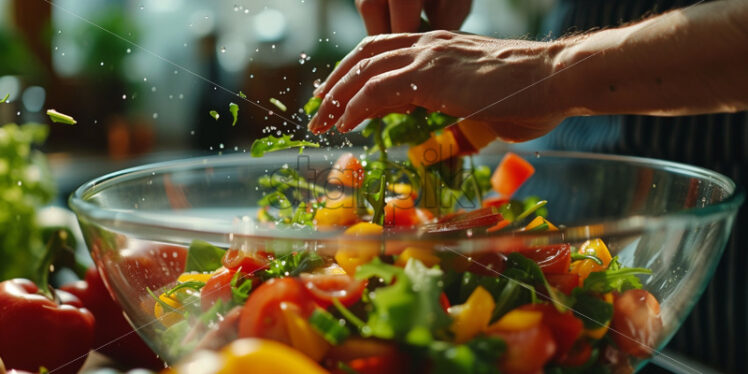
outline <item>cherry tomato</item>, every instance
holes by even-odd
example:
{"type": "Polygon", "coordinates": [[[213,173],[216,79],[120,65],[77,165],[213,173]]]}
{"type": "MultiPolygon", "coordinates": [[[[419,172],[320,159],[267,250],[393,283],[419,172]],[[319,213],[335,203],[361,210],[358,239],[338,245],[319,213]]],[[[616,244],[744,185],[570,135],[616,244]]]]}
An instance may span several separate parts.
{"type": "Polygon", "coordinates": [[[570,245],[566,243],[560,244],[524,249],[519,251],[519,253],[537,263],[545,275],[546,274],[560,274],[569,273],[569,269],[571,262],[571,256],[570,245]]]}
{"type": "Polygon", "coordinates": [[[252,274],[265,268],[272,257],[270,254],[259,252],[248,252],[237,249],[228,249],[222,259],[222,264],[228,269],[235,270],[241,268],[241,271],[252,274]]]}
{"type": "Polygon", "coordinates": [[[511,373],[529,373],[541,371],[546,362],[553,356],[556,350],[556,346],[549,328],[541,323],[527,329],[511,331],[491,331],[490,334],[501,337],[506,343],[507,350],[500,362],[500,367],[502,372],[511,373]]]}
{"type": "Polygon", "coordinates": [[[579,284],[579,275],[574,273],[569,273],[567,274],[547,274],[545,275],[548,282],[551,286],[557,289],[565,294],[570,295],[574,288],[576,288],[579,284]]]}
{"type": "Polygon", "coordinates": [[[491,183],[494,190],[502,197],[510,197],[528,178],[534,174],[534,167],[528,162],[514,153],[508,152],[504,157],[499,165],[491,177],[491,183]]]}
{"type": "Polygon", "coordinates": [[[547,326],[550,330],[557,348],[554,358],[559,358],[569,352],[582,334],[583,329],[583,325],[582,321],[575,317],[572,311],[568,310],[563,313],[559,312],[552,304],[531,304],[520,307],[520,309],[541,311],[543,315],[542,323],[547,326]]]}
{"type": "Polygon", "coordinates": [[[361,162],[351,153],[345,153],[337,159],[327,178],[328,183],[342,185],[357,188],[361,187],[363,183],[365,173],[361,162]]]}
{"type": "Polygon", "coordinates": [[[326,309],[332,305],[334,299],[338,299],[344,306],[349,307],[360,300],[366,285],[365,281],[359,281],[346,274],[302,274],[300,278],[302,283],[310,293],[316,303],[320,306],[326,309]]]}
{"type": "Polygon", "coordinates": [[[621,351],[637,357],[648,357],[655,348],[663,327],[660,312],[660,306],[654,295],[644,290],[633,288],[616,297],[613,305],[614,311],[611,323],[611,332],[613,340],[621,351]]]}
{"type": "MultiPolygon", "coordinates": [[[[203,311],[207,311],[210,307],[214,305],[217,300],[221,299],[224,305],[230,302],[232,298],[231,282],[237,271],[235,270],[224,268],[212,275],[205,284],[200,291],[201,297],[201,307],[203,311]]],[[[240,277],[244,276],[241,272],[240,277]]]]}
{"type": "Polygon", "coordinates": [[[422,221],[415,207],[415,203],[411,196],[397,196],[399,197],[389,199],[386,204],[384,211],[384,226],[410,227],[417,225],[422,221]]]}
{"type": "Polygon", "coordinates": [[[290,345],[290,339],[281,309],[281,303],[290,303],[299,307],[302,315],[306,318],[310,316],[316,306],[307,290],[298,279],[288,277],[268,280],[251,293],[242,310],[239,323],[239,337],[256,337],[278,341],[290,345]]]}

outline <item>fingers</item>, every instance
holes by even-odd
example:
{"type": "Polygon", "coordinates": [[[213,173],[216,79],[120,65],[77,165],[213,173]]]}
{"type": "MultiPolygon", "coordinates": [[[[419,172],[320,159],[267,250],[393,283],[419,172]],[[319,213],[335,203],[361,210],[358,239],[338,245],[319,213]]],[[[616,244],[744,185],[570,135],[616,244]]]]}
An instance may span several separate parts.
{"type": "Polygon", "coordinates": [[[318,97],[322,97],[327,94],[330,89],[335,86],[340,79],[352,69],[361,60],[365,58],[370,58],[381,53],[411,46],[420,39],[418,34],[399,34],[395,35],[389,34],[365,38],[355,49],[344,58],[323,84],[314,91],[314,95],[318,97]]]}
{"type": "Polygon", "coordinates": [[[428,0],[424,6],[424,10],[428,18],[431,25],[434,29],[453,30],[458,30],[470,12],[472,0],[428,0]]]}
{"type": "Polygon", "coordinates": [[[366,119],[386,113],[396,112],[411,108],[417,91],[411,88],[411,82],[403,77],[407,67],[379,75],[367,81],[365,85],[356,93],[345,108],[345,112],[340,119],[338,127],[339,132],[346,132],[351,130],[366,119]]]}
{"type": "Polygon", "coordinates": [[[410,33],[418,31],[420,24],[420,17],[424,0],[389,0],[389,20],[392,33],[410,33]]]}
{"type": "Polygon", "coordinates": [[[397,51],[390,51],[375,56],[375,57],[363,59],[344,75],[325,96],[315,118],[309,123],[309,129],[314,132],[323,132],[328,130],[336,123],[343,113],[350,99],[371,79],[385,73],[402,68],[414,60],[411,54],[400,53],[397,51]]]}
{"type": "Polygon", "coordinates": [[[369,35],[385,34],[390,32],[390,22],[388,4],[388,0],[356,0],[355,3],[364,22],[366,28],[369,35]]]}

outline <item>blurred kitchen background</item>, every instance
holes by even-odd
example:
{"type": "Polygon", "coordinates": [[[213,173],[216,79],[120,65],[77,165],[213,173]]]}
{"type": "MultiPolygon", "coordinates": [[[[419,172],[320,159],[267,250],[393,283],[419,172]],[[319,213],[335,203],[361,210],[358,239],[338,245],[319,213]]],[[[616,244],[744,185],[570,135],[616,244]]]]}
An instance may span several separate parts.
{"type": "MultiPolygon", "coordinates": [[[[43,149],[48,155],[59,188],[58,201],[62,204],[71,191],[85,180],[132,164],[212,153],[244,152],[265,128],[305,137],[306,116],[298,112],[314,90],[314,82],[324,79],[334,65],[366,35],[352,0],[53,0],[0,0],[0,96],[10,94],[8,103],[0,105],[0,123],[49,122],[44,112],[52,108],[76,118],[77,126],[54,124],[43,149]],[[228,103],[237,102],[240,107],[238,123],[232,127],[228,103]],[[269,102],[272,97],[288,106],[285,113],[269,102]],[[212,109],[219,113],[218,121],[208,114],[212,109]],[[236,96],[241,90],[251,103],[236,96]]],[[[500,37],[538,37],[541,16],[553,5],[553,0],[474,0],[474,10],[464,25],[463,31],[500,37]]],[[[349,140],[354,143],[360,141],[354,133],[349,140]]]]}

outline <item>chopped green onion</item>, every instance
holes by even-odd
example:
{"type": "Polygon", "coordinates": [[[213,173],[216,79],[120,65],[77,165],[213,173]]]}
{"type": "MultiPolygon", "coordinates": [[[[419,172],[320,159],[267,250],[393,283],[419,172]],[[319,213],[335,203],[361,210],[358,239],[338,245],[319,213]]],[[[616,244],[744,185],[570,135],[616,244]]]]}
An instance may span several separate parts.
{"type": "Polygon", "coordinates": [[[236,104],[232,102],[229,105],[229,110],[231,113],[233,118],[232,125],[233,127],[236,124],[238,117],[239,106],[236,104]]]}
{"type": "Polygon", "coordinates": [[[341,320],[336,319],[333,315],[322,309],[318,308],[317,307],[309,319],[310,325],[330,343],[336,346],[346,339],[347,339],[350,334],[349,330],[345,326],[341,324],[341,320]]]}
{"type": "Polygon", "coordinates": [[[287,111],[287,106],[279,100],[274,98],[270,98],[269,101],[279,109],[284,112],[287,111]]]}
{"type": "Polygon", "coordinates": [[[336,298],[333,298],[333,305],[338,311],[347,321],[351,323],[360,330],[364,328],[367,325],[348,309],[336,298]]]}
{"type": "Polygon", "coordinates": [[[245,99],[248,97],[241,91],[239,91],[238,96],[243,99],[245,99]]]}
{"type": "Polygon", "coordinates": [[[52,122],[56,123],[60,123],[72,125],[75,125],[77,122],[73,117],[56,111],[57,110],[51,109],[46,112],[52,122]]]}
{"type": "Polygon", "coordinates": [[[218,120],[220,116],[218,112],[214,110],[211,110],[209,113],[210,116],[216,120],[218,120]]]}
{"type": "Polygon", "coordinates": [[[10,96],[10,94],[6,94],[1,100],[0,98],[0,103],[3,103],[7,101],[10,96]]]}
{"type": "Polygon", "coordinates": [[[172,294],[181,289],[186,288],[197,290],[199,290],[203,287],[205,286],[205,282],[197,281],[189,281],[181,283],[180,283],[175,286],[164,293],[168,296],[172,295],[172,294]]]}

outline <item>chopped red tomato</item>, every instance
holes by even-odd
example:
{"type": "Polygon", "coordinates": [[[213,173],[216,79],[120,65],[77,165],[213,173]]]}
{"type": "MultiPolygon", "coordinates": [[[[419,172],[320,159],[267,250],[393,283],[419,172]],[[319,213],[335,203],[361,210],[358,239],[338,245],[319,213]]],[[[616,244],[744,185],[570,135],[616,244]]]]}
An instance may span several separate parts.
{"type": "Polygon", "coordinates": [[[546,278],[549,284],[563,293],[569,295],[573,290],[573,289],[579,285],[579,275],[572,273],[568,273],[566,274],[545,274],[546,278]]]}
{"type": "Polygon", "coordinates": [[[343,342],[342,344],[334,346],[328,351],[327,357],[334,362],[343,362],[358,373],[378,373],[397,374],[410,372],[409,367],[403,363],[409,362],[408,357],[403,355],[394,344],[379,340],[370,338],[360,338],[352,337],[343,342]]]}
{"type": "Polygon", "coordinates": [[[498,277],[505,267],[507,257],[504,253],[496,252],[491,252],[489,253],[478,253],[473,255],[467,270],[473,273],[486,276],[498,277]]]}
{"type": "Polygon", "coordinates": [[[304,318],[308,318],[316,307],[317,307],[308,291],[298,279],[288,277],[272,279],[264,283],[251,293],[242,310],[239,323],[239,337],[256,337],[278,341],[290,345],[291,341],[281,309],[281,303],[289,303],[298,306],[301,314],[304,318]]]}
{"type": "Polygon", "coordinates": [[[549,328],[542,323],[533,326],[527,329],[507,331],[495,330],[490,331],[489,334],[501,337],[506,343],[507,350],[500,362],[500,367],[503,372],[511,374],[516,373],[529,373],[540,372],[545,364],[553,356],[556,351],[556,346],[549,328]]]}
{"type": "Polygon", "coordinates": [[[502,197],[511,197],[517,189],[529,178],[534,174],[534,167],[528,162],[514,153],[508,152],[504,157],[499,165],[491,177],[491,183],[494,190],[502,197]]]}
{"type": "Polygon", "coordinates": [[[487,198],[483,199],[482,203],[482,207],[484,208],[488,208],[493,207],[498,208],[509,202],[509,199],[505,197],[489,197],[491,198],[487,198]]]}
{"type": "Polygon", "coordinates": [[[357,280],[346,274],[301,274],[301,281],[318,305],[326,309],[332,305],[334,299],[339,300],[344,306],[349,307],[360,300],[366,285],[366,281],[357,280]]]}
{"type": "Polygon", "coordinates": [[[562,366],[569,367],[576,367],[581,366],[588,362],[592,354],[592,345],[585,340],[578,340],[575,344],[570,350],[558,358],[556,362],[562,366]]]}
{"type": "Polygon", "coordinates": [[[361,162],[351,153],[345,153],[339,157],[328,175],[327,179],[328,183],[357,188],[362,186],[365,173],[361,162]]]}
{"type": "Polygon", "coordinates": [[[417,225],[422,222],[415,207],[415,203],[411,196],[398,196],[387,201],[384,211],[384,222],[385,226],[410,227],[417,225]]]}
{"type": "Polygon", "coordinates": [[[222,260],[222,264],[228,269],[236,270],[241,268],[241,271],[251,274],[256,272],[265,268],[272,257],[272,255],[258,252],[248,252],[237,249],[228,249],[222,260]]]}
{"type": "Polygon", "coordinates": [[[614,309],[611,325],[611,332],[613,340],[621,351],[636,357],[648,357],[655,349],[663,327],[660,315],[660,305],[654,296],[645,290],[637,289],[631,289],[616,297],[613,305],[614,309]]]}
{"type": "Polygon", "coordinates": [[[446,313],[451,306],[451,304],[446,294],[447,293],[442,292],[440,295],[440,297],[439,301],[440,305],[446,313]]]}
{"type": "Polygon", "coordinates": [[[551,245],[520,250],[519,253],[537,263],[545,275],[546,274],[563,274],[569,272],[571,261],[571,256],[570,245],[566,243],[563,244],[551,245]]]}
{"type": "Polygon", "coordinates": [[[542,319],[542,323],[547,326],[550,330],[557,348],[554,357],[557,359],[563,356],[571,350],[575,343],[582,334],[583,329],[583,325],[582,321],[575,317],[572,311],[568,310],[563,313],[559,312],[553,305],[547,304],[531,304],[520,307],[520,309],[527,310],[534,310],[541,311],[543,315],[542,319]]]}
{"type": "Polygon", "coordinates": [[[231,280],[235,275],[237,271],[229,269],[222,269],[211,276],[202,288],[200,292],[201,296],[201,307],[203,311],[208,310],[220,298],[225,305],[232,300],[231,280]]]}

